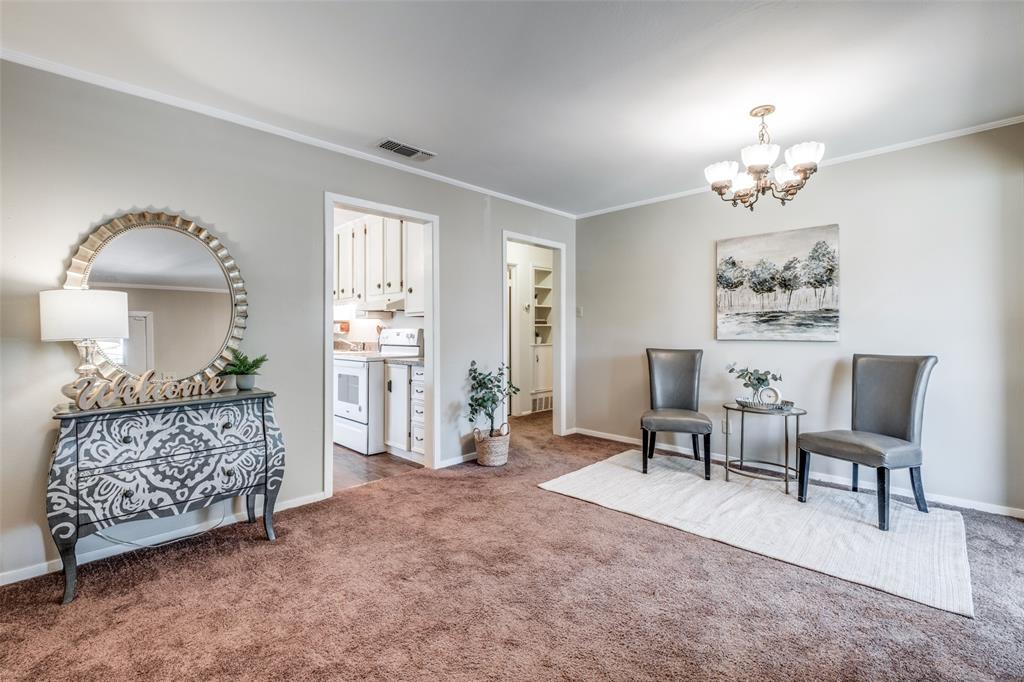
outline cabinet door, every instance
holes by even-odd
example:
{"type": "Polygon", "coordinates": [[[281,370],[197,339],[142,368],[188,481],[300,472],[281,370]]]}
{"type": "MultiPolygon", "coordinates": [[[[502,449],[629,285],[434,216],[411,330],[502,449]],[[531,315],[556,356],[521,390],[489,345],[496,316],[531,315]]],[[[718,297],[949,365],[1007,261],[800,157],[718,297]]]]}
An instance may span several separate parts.
{"type": "Polygon", "coordinates": [[[384,270],[383,277],[385,294],[392,295],[400,294],[403,289],[402,260],[402,225],[400,220],[391,218],[384,218],[384,270]]]}
{"type": "Polygon", "coordinates": [[[383,285],[384,249],[384,218],[370,217],[367,221],[366,248],[366,299],[368,303],[382,302],[384,293],[383,285]]]}
{"type": "Polygon", "coordinates": [[[336,274],[335,291],[335,300],[341,302],[351,301],[354,297],[353,284],[353,225],[349,223],[337,228],[335,235],[335,270],[336,274]]]}
{"type": "Polygon", "coordinates": [[[366,225],[364,220],[353,223],[352,234],[352,270],[353,276],[352,289],[356,303],[364,303],[366,299],[366,225]]]}
{"type": "Polygon", "coordinates": [[[534,365],[532,387],[532,392],[545,391],[549,391],[552,389],[553,379],[552,346],[534,346],[534,365]]]}
{"type": "Polygon", "coordinates": [[[405,314],[412,316],[423,316],[425,312],[424,284],[425,258],[425,225],[416,222],[404,221],[404,258],[405,314]]]}
{"type": "Polygon", "coordinates": [[[406,451],[410,450],[409,436],[410,432],[409,415],[409,366],[385,363],[385,444],[406,451]]]}

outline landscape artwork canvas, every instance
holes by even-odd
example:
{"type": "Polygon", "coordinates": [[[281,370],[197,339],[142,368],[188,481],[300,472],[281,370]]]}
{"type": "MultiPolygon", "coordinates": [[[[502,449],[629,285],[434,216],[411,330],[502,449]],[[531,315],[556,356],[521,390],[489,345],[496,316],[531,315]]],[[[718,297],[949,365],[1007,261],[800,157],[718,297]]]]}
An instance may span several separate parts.
{"type": "Polygon", "coordinates": [[[728,340],[838,341],[839,333],[839,225],[829,225],[717,241],[717,339],[728,340]]]}

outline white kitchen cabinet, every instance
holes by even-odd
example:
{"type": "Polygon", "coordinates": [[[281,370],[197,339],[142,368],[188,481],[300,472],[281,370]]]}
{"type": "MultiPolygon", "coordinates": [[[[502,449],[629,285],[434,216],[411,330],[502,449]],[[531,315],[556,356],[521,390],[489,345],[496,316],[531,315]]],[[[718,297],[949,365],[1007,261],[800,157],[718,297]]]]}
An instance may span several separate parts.
{"type": "Polygon", "coordinates": [[[356,302],[361,304],[365,302],[367,297],[366,286],[366,260],[365,256],[366,244],[366,221],[362,220],[353,223],[352,234],[352,268],[353,278],[352,289],[355,294],[354,298],[356,302]]]}
{"type": "Polygon", "coordinates": [[[335,229],[334,249],[335,266],[334,300],[338,303],[349,302],[355,298],[355,293],[353,287],[353,229],[354,223],[347,223],[335,229]]]}
{"type": "Polygon", "coordinates": [[[384,293],[391,296],[399,296],[403,290],[402,253],[402,221],[394,218],[385,218],[383,232],[383,255],[384,263],[383,267],[384,293]]]}
{"type": "Polygon", "coordinates": [[[405,314],[409,316],[423,316],[425,312],[425,301],[424,294],[425,224],[408,221],[403,221],[404,243],[403,265],[404,269],[405,303],[405,314]]]}
{"type": "Polygon", "coordinates": [[[534,357],[532,383],[532,393],[548,392],[552,390],[553,362],[552,345],[533,345],[534,357]]]}
{"type": "Polygon", "coordinates": [[[385,445],[405,451],[410,451],[410,366],[401,364],[385,363],[385,383],[386,387],[385,402],[385,445]]]}
{"type": "Polygon", "coordinates": [[[372,305],[384,303],[384,218],[371,216],[366,219],[366,241],[365,245],[366,271],[366,293],[365,300],[370,309],[374,309],[372,305]]]}

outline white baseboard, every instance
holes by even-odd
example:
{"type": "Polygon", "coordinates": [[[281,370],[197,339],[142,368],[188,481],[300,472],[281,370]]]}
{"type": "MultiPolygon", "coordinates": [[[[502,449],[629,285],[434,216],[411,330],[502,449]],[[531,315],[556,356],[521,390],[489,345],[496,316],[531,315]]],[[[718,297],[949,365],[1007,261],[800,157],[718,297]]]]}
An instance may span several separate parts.
{"type": "Polygon", "coordinates": [[[463,454],[459,456],[447,459],[442,461],[437,465],[436,469],[440,469],[474,460],[477,458],[477,454],[475,450],[471,452],[463,454]]]}
{"type": "MultiPolygon", "coordinates": [[[[1024,509],[998,505],[947,495],[928,494],[927,498],[930,502],[977,510],[989,513],[1024,519],[1024,509]]],[[[576,427],[568,432],[634,445],[642,445],[642,439],[576,427]]],[[[851,477],[823,473],[813,473],[812,481],[823,482],[849,486],[851,477]]],[[[692,455],[692,449],[671,444],[657,444],[659,449],[685,454],[692,455]]],[[[892,487],[891,494],[912,498],[914,492],[908,488],[892,487]]],[[[859,489],[875,491],[874,481],[863,480],[859,489]]],[[[712,452],[713,461],[725,462],[724,454],[712,452]]]]}
{"type": "MultiPolygon", "coordinates": [[[[58,558],[29,566],[0,573],[0,585],[10,584],[49,573],[62,570],[62,561],[58,558]]],[[[136,550],[139,548],[114,544],[77,555],[78,566],[94,561],[136,550]]],[[[201,531],[209,523],[201,523],[142,538],[135,541],[141,544],[156,544],[201,531]]],[[[329,498],[328,494],[321,492],[315,494],[282,501],[275,506],[276,512],[317,502],[329,498]]],[[[226,515],[220,527],[247,520],[247,515],[244,511],[226,515]]]]}

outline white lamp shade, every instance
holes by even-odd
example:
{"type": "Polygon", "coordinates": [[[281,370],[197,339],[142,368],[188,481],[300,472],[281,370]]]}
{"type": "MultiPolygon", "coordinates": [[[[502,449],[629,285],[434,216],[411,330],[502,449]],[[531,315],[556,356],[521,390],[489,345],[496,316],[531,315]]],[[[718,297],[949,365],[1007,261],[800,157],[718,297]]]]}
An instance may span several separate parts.
{"type": "Polygon", "coordinates": [[[774,170],[774,176],[776,184],[781,187],[793,184],[796,184],[800,182],[800,177],[787,165],[779,165],[774,170]]]}
{"type": "Polygon", "coordinates": [[[59,289],[40,292],[40,332],[42,341],[66,341],[71,340],[125,338],[129,337],[127,293],[119,291],[80,289],[59,289]]]}
{"type": "Polygon", "coordinates": [[[790,167],[796,169],[803,168],[816,167],[823,157],[825,149],[825,144],[811,141],[796,144],[786,150],[785,155],[785,160],[790,167]]]}
{"type": "Polygon", "coordinates": [[[779,145],[773,144],[758,144],[745,147],[741,150],[741,158],[745,166],[748,170],[753,168],[765,170],[773,165],[777,159],[780,151],[779,145]]]}
{"type": "Polygon", "coordinates": [[[731,184],[738,171],[738,163],[733,161],[725,161],[712,164],[703,169],[707,181],[711,186],[726,184],[731,184]]]}
{"type": "Polygon", "coordinates": [[[733,182],[732,189],[734,195],[747,193],[753,190],[756,184],[755,179],[747,172],[737,174],[733,182]]]}

